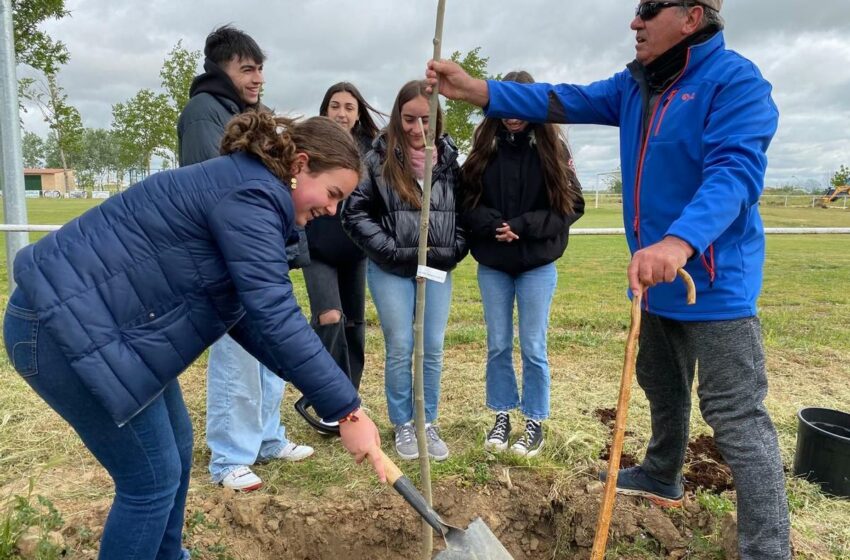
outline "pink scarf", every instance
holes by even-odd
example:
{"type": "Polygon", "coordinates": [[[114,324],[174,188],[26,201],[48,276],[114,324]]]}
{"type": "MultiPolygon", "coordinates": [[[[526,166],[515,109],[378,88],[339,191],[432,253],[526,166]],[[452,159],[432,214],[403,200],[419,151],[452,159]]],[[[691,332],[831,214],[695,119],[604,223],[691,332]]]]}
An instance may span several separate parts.
{"type": "MultiPolygon", "coordinates": [[[[415,177],[419,180],[423,180],[424,176],[425,158],[425,150],[424,147],[419,150],[413,149],[409,149],[407,154],[415,177]]],[[[432,166],[437,164],[437,149],[433,150],[432,166]]]]}

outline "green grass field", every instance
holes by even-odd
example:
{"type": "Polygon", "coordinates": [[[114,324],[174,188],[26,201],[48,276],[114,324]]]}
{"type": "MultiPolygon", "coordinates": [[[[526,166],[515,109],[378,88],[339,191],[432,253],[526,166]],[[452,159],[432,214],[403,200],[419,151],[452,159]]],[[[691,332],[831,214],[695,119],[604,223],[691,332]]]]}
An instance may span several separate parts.
{"type": "MultiPolygon", "coordinates": [[[[615,407],[628,319],[625,272],[629,257],[622,236],[575,236],[558,266],[559,283],[553,304],[549,344],[552,369],[552,419],[548,422],[547,447],[541,457],[528,462],[499,456],[497,464],[526,468],[568,479],[590,479],[601,464],[597,459],[606,443],[607,429],[591,414],[595,409],[615,407]]],[[[792,466],[796,434],[796,412],[806,405],[850,410],[850,289],[850,235],[773,235],[768,237],[764,287],[760,303],[771,387],[767,403],[778,430],[785,466],[792,466]]],[[[0,400],[0,501],[21,490],[21,480],[34,480],[36,490],[72,510],[109,496],[111,486],[102,476],[86,484],[70,482],[100,469],[71,431],[20,381],[2,352],[0,400]]],[[[496,467],[480,448],[491,417],[483,405],[485,334],[473,260],[468,257],[454,273],[454,298],[446,340],[440,424],[453,455],[448,461],[432,466],[435,480],[456,475],[473,483],[491,476],[483,464],[496,467]]],[[[289,390],[282,410],[290,438],[316,446],[316,458],[297,464],[268,464],[257,468],[270,493],[292,492],[294,488],[318,497],[334,487],[356,492],[377,485],[367,469],[353,465],[338,445],[311,432],[290,408],[296,391],[289,390]]],[[[809,483],[788,479],[794,530],[830,551],[827,557],[850,559],[850,502],[827,498],[809,483]]],[[[367,303],[367,365],[362,385],[363,399],[385,435],[389,433],[382,379],[383,344],[374,307],[367,303]]],[[[201,359],[180,378],[196,429],[195,467],[191,493],[202,494],[215,491],[207,482],[204,436],[205,357],[201,359]]],[[[772,207],[763,210],[765,226],[850,226],[850,211],[772,207]]],[[[91,200],[33,200],[29,209],[32,224],[60,224],[93,205],[91,200]]],[[[626,451],[641,457],[649,435],[648,406],[639,389],[635,388],[631,403],[626,451]]],[[[620,227],[618,208],[590,209],[576,227],[620,227]]],[[[692,417],[693,434],[710,433],[695,406],[692,417]]],[[[300,302],[307,304],[302,276],[297,272],[292,275],[300,302]]],[[[689,558],[719,558],[718,547],[712,545],[689,558]]],[[[2,271],[0,308],[6,303],[5,267],[2,271]]],[[[2,551],[4,511],[0,509],[0,559],[2,551]]],[[[406,463],[403,468],[415,477],[419,465],[406,463]]]]}

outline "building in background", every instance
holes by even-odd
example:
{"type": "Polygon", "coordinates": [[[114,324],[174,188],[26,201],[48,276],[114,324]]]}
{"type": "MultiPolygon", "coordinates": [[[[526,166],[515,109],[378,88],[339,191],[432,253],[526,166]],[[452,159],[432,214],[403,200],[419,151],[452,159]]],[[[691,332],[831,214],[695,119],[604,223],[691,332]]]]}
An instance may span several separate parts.
{"type": "Polygon", "coordinates": [[[24,172],[26,197],[35,197],[64,198],[72,192],[77,191],[76,178],[74,170],[67,170],[67,185],[66,182],[66,172],[60,168],[25,168],[24,172]]]}

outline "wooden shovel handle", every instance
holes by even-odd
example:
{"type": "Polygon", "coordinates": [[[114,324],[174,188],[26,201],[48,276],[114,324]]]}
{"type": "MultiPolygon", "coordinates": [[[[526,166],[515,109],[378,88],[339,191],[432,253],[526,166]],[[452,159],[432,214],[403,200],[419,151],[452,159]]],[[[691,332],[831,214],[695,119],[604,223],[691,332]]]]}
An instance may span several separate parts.
{"type": "Polygon", "coordinates": [[[404,476],[402,472],[399,468],[382,449],[379,450],[381,459],[383,463],[388,484],[390,485],[394,485],[398,479],[404,476]]]}
{"type": "MultiPolygon", "coordinates": [[[[590,560],[603,560],[607,544],[609,528],[615,502],[616,486],[624,440],[627,414],[636,362],[636,349],[640,331],[643,290],[632,295],[630,326],[627,338],[625,356],[617,405],[613,439],[610,452],[606,480],[590,560]]],[[[690,306],[696,302],[696,292],[692,277],[681,267],[677,272],[687,286],[687,302],[690,306]]]]}

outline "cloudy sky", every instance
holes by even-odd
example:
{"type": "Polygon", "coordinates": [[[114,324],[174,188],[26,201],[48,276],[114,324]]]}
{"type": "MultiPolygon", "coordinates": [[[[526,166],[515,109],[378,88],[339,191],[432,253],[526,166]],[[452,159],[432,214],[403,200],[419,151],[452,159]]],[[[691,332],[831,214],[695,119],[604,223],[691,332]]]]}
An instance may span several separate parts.
{"type": "MultiPolygon", "coordinates": [[[[400,86],[407,80],[421,77],[431,55],[437,0],[229,0],[65,0],[71,16],[43,25],[51,36],[66,43],[72,59],[60,74],[60,81],[88,127],[110,127],[112,104],[130,99],[140,88],[159,89],[159,70],[165,56],[180,38],[189,49],[202,49],[205,35],[220,24],[231,23],[251,34],[267,53],[265,102],[279,111],[307,115],[316,114],[325,89],[341,79],[355,83],[374,106],[388,111],[400,86]]],[[[823,185],[840,164],[850,165],[850,20],[848,0],[728,0],[723,10],[727,45],[755,62],[774,87],[774,98],[781,112],[780,128],[769,151],[768,185],[823,185]]],[[[634,57],[634,34],[628,28],[636,1],[608,0],[447,0],[443,54],[481,47],[492,74],[525,68],[539,81],[585,83],[611,76],[634,57]]],[[[618,168],[617,131],[605,127],[577,126],[567,129],[578,170],[586,189],[596,188],[601,174],[618,168]]],[[[25,128],[42,134],[46,131],[36,112],[25,115],[25,128]]]]}

